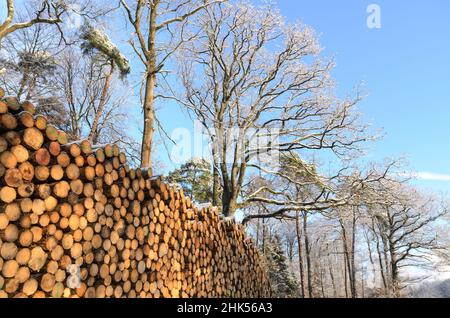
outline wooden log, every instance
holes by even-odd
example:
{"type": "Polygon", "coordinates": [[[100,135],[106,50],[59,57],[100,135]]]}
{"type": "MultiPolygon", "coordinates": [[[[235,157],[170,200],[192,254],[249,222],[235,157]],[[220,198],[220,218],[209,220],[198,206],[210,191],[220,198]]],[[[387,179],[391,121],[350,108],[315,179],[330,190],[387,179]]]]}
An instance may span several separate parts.
{"type": "Polygon", "coordinates": [[[34,127],[34,118],[32,114],[30,112],[26,111],[23,111],[17,115],[18,122],[20,127],[25,128],[29,128],[34,127]]]}
{"type": "Polygon", "coordinates": [[[61,165],[58,164],[56,165],[51,166],[50,171],[50,176],[53,180],[57,181],[61,180],[64,176],[64,170],[61,165]]]}
{"type": "Polygon", "coordinates": [[[11,222],[5,229],[2,235],[2,239],[5,241],[10,242],[15,242],[18,238],[19,234],[19,230],[17,226],[15,224],[11,224],[11,222]]]}
{"type": "Polygon", "coordinates": [[[104,150],[103,148],[97,148],[95,151],[95,155],[97,162],[102,163],[103,163],[105,159],[105,155],[104,150]]]}
{"type": "Polygon", "coordinates": [[[21,107],[23,110],[33,115],[36,113],[36,110],[33,104],[29,101],[24,101],[23,103],[22,101],[21,107]]]}
{"type": "Polygon", "coordinates": [[[57,197],[61,198],[65,198],[67,197],[70,190],[70,185],[66,180],[65,182],[64,180],[57,183],[53,186],[53,192],[57,197]]]}
{"type": "Polygon", "coordinates": [[[46,210],[45,201],[41,199],[34,199],[32,203],[32,206],[31,211],[35,214],[39,216],[43,214],[46,210]]]}
{"type": "Polygon", "coordinates": [[[6,278],[10,278],[14,277],[17,272],[19,268],[19,267],[18,263],[14,260],[7,260],[3,265],[2,272],[2,276],[6,278]]]}
{"type": "Polygon", "coordinates": [[[22,288],[22,292],[28,296],[31,296],[36,293],[36,292],[38,288],[38,282],[36,279],[32,278],[29,278],[24,284],[22,288]]]}
{"type": "Polygon", "coordinates": [[[18,167],[18,169],[20,172],[23,180],[27,182],[31,182],[33,180],[34,176],[34,167],[30,162],[26,161],[24,162],[22,162],[18,167]]]}
{"type": "Polygon", "coordinates": [[[49,165],[51,157],[50,153],[49,152],[46,148],[39,148],[33,155],[34,161],[39,165],[45,166],[49,165]]]}
{"type": "Polygon", "coordinates": [[[72,157],[77,157],[81,155],[81,146],[80,142],[74,142],[67,144],[65,148],[72,157]]]}
{"type": "Polygon", "coordinates": [[[29,198],[25,198],[21,200],[20,199],[19,206],[20,204],[20,209],[23,213],[27,213],[31,212],[32,208],[33,200],[29,198]]]}
{"type": "Polygon", "coordinates": [[[54,142],[50,142],[46,147],[51,155],[56,157],[57,156],[59,155],[61,151],[61,147],[59,142],[52,141],[54,142]]]}
{"type": "Polygon", "coordinates": [[[42,133],[39,129],[32,127],[33,128],[28,128],[24,130],[22,138],[24,144],[33,150],[38,150],[42,145],[44,141],[44,137],[42,133]]]}
{"type": "Polygon", "coordinates": [[[81,170],[81,174],[83,178],[89,181],[93,181],[94,180],[96,176],[96,172],[94,167],[88,166],[81,170]]]}
{"type": "Polygon", "coordinates": [[[27,265],[29,261],[31,256],[31,252],[29,248],[21,248],[17,253],[15,257],[15,258],[19,265],[27,265]]]}
{"type": "Polygon", "coordinates": [[[5,113],[0,115],[0,126],[2,129],[3,130],[13,130],[17,128],[18,124],[18,122],[15,116],[9,113],[5,113]]]}
{"type": "Polygon", "coordinates": [[[16,198],[17,194],[15,189],[11,187],[7,186],[5,186],[1,188],[0,193],[0,198],[3,202],[8,203],[9,203],[13,202],[16,198]]]}
{"type": "Polygon", "coordinates": [[[39,242],[42,238],[42,229],[38,227],[32,227],[31,230],[33,234],[33,239],[34,243],[39,242]]]}
{"type": "Polygon", "coordinates": [[[80,169],[77,165],[72,163],[73,164],[70,164],[66,167],[65,172],[66,175],[69,180],[75,180],[79,178],[80,176],[80,169]]]}
{"type": "Polygon", "coordinates": [[[2,152],[6,150],[7,150],[8,146],[8,143],[6,139],[2,136],[0,136],[0,152],[2,152]]]}
{"type": "Polygon", "coordinates": [[[4,178],[4,180],[7,185],[11,187],[16,188],[23,184],[23,180],[21,172],[20,173],[19,169],[14,168],[12,169],[7,169],[4,178]]]}
{"type": "Polygon", "coordinates": [[[9,145],[13,146],[21,144],[21,137],[19,133],[15,131],[7,131],[3,136],[3,137],[7,142],[9,145]]]}
{"type": "Polygon", "coordinates": [[[19,244],[23,247],[29,247],[33,242],[33,233],[29,230],[24,230],[26,231],[22,231],[19,236],[19,244]]]}
{"type": "Polygon", "coordinates": [[[20,218],[21,214],[21,209],[18,203],[10,203],[3,207],[2,208],[3,212],[5,213],[8,218],[8,219],[10,222],[14,222],[18,220],[20,218]]]}
{"type": "Polygon", "coordinates": [[[56,282],[54,275],[53,275],[49,273],[45,273],[42,277],[41,279],[40,286],[41,289],[46,292],[51,292],[56,282]]]}
{"type": "MultiPolygon", "coordinates": [[[[4,113],[8,112],[8,108],[6,103],[4,101],[0,100],[0,114],[4,114],[4,113]]],[[[0,88],[0,96],[1,96],[0,99],[3,98],[2,94],[4,94],[4,92],[2,88],[0,88]]]]}
{"type": "Polygon", "coordinates": [[[29,158],[29,153],[27,149],[24,146],[20,145],[16,145],[12,147],[11,146],[11,151],[14,155],[15,156],[18,163],[22,163],[28,160],[29,158]]]}
{"type": "Polygon", "coordinates": [[[64,168],[68,166],[70,164],[71,160],[69,156],[66,152],[62,151],[57,157],[57,162],[60,166],[64,168]]]}
{"type": "Polygon", "coordinates": [[[85,163],[85,158],[81,155],[76,157],[75,156],[74,161],[75,165],[80,168],[84,167],[85,163]]]}
{"type": "Polygon", "coordinates": [[[51,187],[49,184],[43,183],[45,184],[41,184],[37,185],[36,190],[36,192],[40,198],[44,200],[51,196],[52,191],[51,187]]]}
{"type": "Polygon", "coordinates": [[[42,248],[38,246],[39,247],[34,247],[31,251],[30,258],[28,262],[28,267],[33,271],[37,272],[44,266],[48,256],[42,248]]]}
{"type": "Polygon", "coordinates": [[[46,166],[36,166],[34,170],[34,174],[35,178],[39,181],[47,181],[50,175],[50,169],[46,166]]]}
{"type": "Polygon", "coordinates": [[[8,280],[7,281],[5,285],[4,290],[7,292],[5,293],[13,294],[18,290],[19,286],[19,282],[17,279],[13,278],[8,280]]]}
{"type": "Polygon", "coordinates": [[[9,224],[9,220],[5,213],[0,213],[0,230],[4,230],[9,224]]]}
{"type": "Polygon", "coordinates": [[[17,159],[14,154],[10,151],[5,151],[0,154],[0,163],[6,168],[11,169],[16,167],[17,165],[17,159]]]}
{"type": "Polygon", "coordinates": [[[70,188],[72,192],[79,195],[82,194],[84,189],[85,185],[80,179],[70,180],[70,188]]]}
{"type": "Polygon", "coordinates": [[[17,97],[12,96],[8,96],[3,99],[6,104],[7,104],[8,110],[8,111],[12,113],[17,113],[19,110],[20,112],[21,107],[20,103],[17,97]]]}
{"type": "Polygon", "coordinates": [[[6,242],[2,244],[0,250],[0,255],[3,259],[4,260],[13,260],[15,259],[18,252],[18,248],[16,244],[8,242],[6,242]]]}
{"type": "Polygon", "coordinates": [[[57,128],[54,126],[50,124],[47,124],[47,126],[45,130],[45,136],[48,140],[53,141],[57,141],[58,139],[59,132],[57,128]]]}
{"type": "Polygon", "coordinates": [[[60,131],[59,129],[58,133],[57,140],[61,145],[64,145],[68,143],[68,138],[67,134],[63,131],[60,131]]]}
{"type": "Polygon", "coordinates": [[[41,131],[45,131],[47,126],[47,119],[46,117],[41,115],[37,115],[36,117],[35,115],[35,127],[41,131]]]}

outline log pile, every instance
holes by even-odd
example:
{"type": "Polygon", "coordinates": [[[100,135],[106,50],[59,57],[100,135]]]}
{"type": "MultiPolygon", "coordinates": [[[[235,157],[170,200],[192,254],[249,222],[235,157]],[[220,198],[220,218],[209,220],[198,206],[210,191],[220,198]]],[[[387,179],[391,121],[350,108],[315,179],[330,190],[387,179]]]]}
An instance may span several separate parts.
{"type": "Polygon", "coordinates": [[[50,124],[46,118],[35,114],[35,109],[30,102],[20,103],[16,98],[0,96],[0,297],[149,297],[269,297],[268,281],[257,250],[251,240],[246,238],[243,228],[232,221],[221,220],[216,208],[197,209],[189,197],[184,196],[183,191],[164,182],[163,177],[152,177],[140,169],[132,169],[127,165],[125,156],[116,145],[93,146],[86,140],[68,143],[67,135],[50,124]]]}

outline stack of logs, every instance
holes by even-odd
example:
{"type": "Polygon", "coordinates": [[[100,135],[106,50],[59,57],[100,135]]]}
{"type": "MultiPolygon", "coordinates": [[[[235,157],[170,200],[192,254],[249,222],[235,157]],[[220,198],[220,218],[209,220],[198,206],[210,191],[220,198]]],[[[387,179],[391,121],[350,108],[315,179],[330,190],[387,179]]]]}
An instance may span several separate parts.
{"type": "Polygon", "coordinates": [[[144,170],[128,168],[125,156],[116,145],[92,146],[87,140],[68,143],[66,134],[48,123],[45,117],[36,114],[31,102],[20,103],[16,98],[0,96],[0,284],[0,297],[237,297],[269,297],[269,286],[258,252],[251,240],[246,238],[241,226],[231,221],[221,220],[215,208],[197,209],[182,190],[163,182],[162,177],[150,177],[144,170]],[[69,273],[68,268],[80,269],[69,273]]]}

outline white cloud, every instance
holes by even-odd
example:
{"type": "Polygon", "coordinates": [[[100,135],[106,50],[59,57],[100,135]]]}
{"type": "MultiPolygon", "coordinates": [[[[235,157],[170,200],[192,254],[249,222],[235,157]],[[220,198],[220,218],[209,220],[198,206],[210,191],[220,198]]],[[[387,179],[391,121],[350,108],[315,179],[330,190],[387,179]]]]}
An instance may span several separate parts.
{"type": "Polygon", "coordinates": [[[450,181],[450,175],[446,174],[433,173],[429,172],[410,172],[412,173],[408,176],[422,180],[433,181],[450,181]]]}

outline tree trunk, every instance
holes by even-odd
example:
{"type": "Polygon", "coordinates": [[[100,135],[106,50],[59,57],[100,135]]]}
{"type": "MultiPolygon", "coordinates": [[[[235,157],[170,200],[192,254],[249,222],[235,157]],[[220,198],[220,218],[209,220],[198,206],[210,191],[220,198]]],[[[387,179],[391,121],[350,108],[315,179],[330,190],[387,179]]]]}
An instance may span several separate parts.
{"type": "Polygon", "coordinates": [[[17,98],[20,100],[25,89],[26,84],[28,79],[28,70],[25,70],[21,80],[20,83],[19,89],[17,93],[17,98]]]}
{"type": "Polygon", "coordinates": [[[259,219],[257,219],[256,230],[256,246],[260,247],[259,246],[260,240],[260,228],[261,220],[259,219]]]}
{"type": "Polygon", "coordinates": [[[298,250],[298,259],[299,265],[300,285],[300,297],[303,298],[305,297],[304,271],[303,267],[302,252],[302,244],[301,235],[302,237],[299,219],[299,214],[297,211],[295,222],[296,220],[296,231],[298,250]]]}
{"type": "Polygon", "coordinates": [[[393,296],[397,298],[400,297],[400,287],[399,276],[399,272],[397,264],[397,255],[395,251],[395,247],[393,243],[389,240],[389,250],[391,266],[391,274],[392,288],[392,292],[393,296]]]}
{"type": "Polygon", "coordinates": [[[312,298],[313,293],[312,280],[311,262],[310,253],[310,249],[308,232],[307,225],[307,212],[303,212],[303,231],[305,248],[306,260],[307,269],[308,295],[309,298],[312,298]]]}
{"type": "Polygon", "coordinates": [[[352,279],[351,283],[352,283],[351,287],[352,289],[352,296],[353,298],[357,298],[356,280],[356,274],[355,257],[355,253],[356,233],[356,222],[357,218],[356,216],[355,209],[353,206],[352,211],[352,226],[351,247],[351,253],[350,255],[351,259],[350,264],[351,262],[351,273],[352,279]]]}
{"type": "Polygon", "coordinates": [[[391,296],[392,286],[392,271],[389,264],[388,248],[388,244],[387,239],[383,236],[382,235],[383,247],[383,258],[385,271],[385,276],[387,279],[386,283],[387,287],[387,296],[391,296]]]}
{"type": "Polygon", "coordinates": [[[350,294],[352,298],[355,298],[354,285],[355,287],[353,274],[351,257],[349,249],[347,242],[347,237],[345,225],[344,225],[342,220],[340,220],[342,240],[343,247],[344,253],[344,261],[348,275],[348,280],[350,287],[350,294]]]}
{"type": "Polygon", "coordinates": [[[378,236],[377,238],[377,245],[376,243],[378,257],[380,270],[380,274],[381,276],[385,294],[387,294],[387,288],[388,288],[386,279],[385,274],[385,270],[383,264],[383,255],[381,251],[378,236]]]}
{"type": "Polygon", "coordinates": [[[320,271],[320,284],[321,288],[322,298],[325,298],[326,297],[325,294],[324,280],[324,271],[323,267],[319,265],[320,271]]]}
{"type": "Polygon", "coordinates": [[[348,281],[347,266],[345,264],[346,260],[346,256],[344,253],[344,268],[343,266],[344,272],[344,286],[345,294],[345,298],[349,298],[348,295],[348,281]]]}
{"type": "Polygon", "coordinates": [[[219,170],[217,167],[217,163],[214,152],[213,150],[213,159],[214,157],[213,166],[213,200],[212,205],[215,206],[219,206],[220,202],[220,181],[219,170]]]}
{"type": "Polygon", "coordinates": [[[212,165],[213,173],[213,192],[212,205],[215,206],[219,206],[220,202],[220,177],[219,172],[220,174],[219,167],[219,159],[218,148],[217,150],[218,143],[213,140],[212,141],[212,151],[213,167],[212,165]]]}
{"type": "MultiPolygon", "coordinates": [[[[380,243],[380,238],[381,234],[377,233],[375,225],[374,220],[372,220],[371,225],[371,229],[373,233],[376,240],[376,250],[378,258],[378,261],[380,269],[380,273],[384,289],[385,297],[388,293],[388,290],[387,281],[385,273],[387,273],[387,267],[385,271],[385,268],[383,264],[383,254],[381,250],[380,243]]],[[[381,238],[384,245],[384,241],[382,237],[381,238]]]]}
{"type": "Polygon", "coordinates": [[[376,267],[371,246],[371,240],[369,239],[369,235],[367,231],[364,231],[364,233],[367,245],[370,263],[372,267],[372,281],[374,286],[376,286],[376,267]]]}
{"type": "Polygon", "coordinates": [[[150,176],[152,173],[152,160],[151,156],[154,128],[153,126],[154,122],[154,95],[155,75],[151,74],[147,76],[145,93],[144,106],[144,127],[142,143],[141,154],[141,168],[148,168],[150,176]]]}
{"type": "Polygon", "coordinates": [[[330,261],[329,266],[329,272],[330,276],[333,289],[333,297],[336,298],[337,298],[337,291],[336,287],[335,280],[332,267],[330,261]]]}
{"type": "Polygon", "coordinates": [[[91,129],[88,139],[91,143],[95,144],[97,141],[98,136],[97,133],[97,129],[100,118],[103,112],[104,107],[106,103],[106,96],[108,92],[110,83],[114,70],[114,63],[111,59],[110,64],[110,69],[108,74],[106,75],[104,84],[102,90],[101,96],[97,110],[91,129]]]}
{"type": "Polygon", "coordinates": [[[222,194],[222,212],[225,217],[233,217],[237,209],[237,206],[238,192],[234,186],[226,186],[228,187],[224,187],[222,194]]]}
{"type": "Polygon", "coordinates": [[[262,219],[262,250],[264,254],[265,256],[266,254],[266,226],[265,222],[266,223],[265,219],[262,219]]]}
{"type": "Polygon", "coordinates": [[[365,278],[365,270],[363,267],[361,275],[361,292],[362,298],[365,298],[365,281],[364,276],[365,278]]]}
{"type": "Polygon", "coordinates": [[[341,228],[343,246],[345,257],[345,261],[347,268],[349,276],[348,277],[350,286],[351,298],[357,298],[356,281],[355,251],[356,229],[356,215],[353,207],[352,213],[351,234],[351,241],[349,247],[348,240],[347,230],[345,226],[344,221],[340,216],[339,221],[341,228]]]}
{"type": "Polygon", "coordinates": [[[36,86],[36,83],[37,79],[35,75],[31,80],[29,85],[28,90],[26,97],[26,100],[30,100],[34,95],[34,91],[36,86]]]}
{"type": "Polygon", "coordinates": [[[148,169],[149,175],[152,175],[152,148],[154,128],[154,92],[156,81],[156,28],[157,8],[155,4],[150,12],[148,42],[148,48],[150,59],[148,60],[146,81],[145,86],[144,107],[144,128],[141,149],[141,168],[145,168],[148,169]]]}

